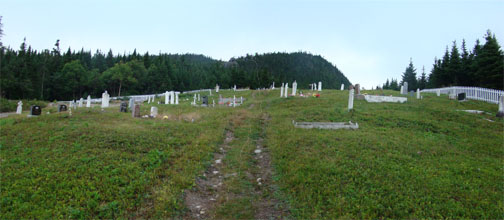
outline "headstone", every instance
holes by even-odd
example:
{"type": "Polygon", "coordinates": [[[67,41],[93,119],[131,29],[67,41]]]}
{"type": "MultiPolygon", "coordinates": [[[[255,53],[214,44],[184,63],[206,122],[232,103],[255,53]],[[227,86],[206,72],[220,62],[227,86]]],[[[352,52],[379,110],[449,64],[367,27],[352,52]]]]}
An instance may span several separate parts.
{"type": "Polygon", "coordinates": [[[315,83],[313,83],[314,87],[313,91],[314,90],[315,91],[319,90],[317,88],[317,84],[315,83]]]}
{"type": "Polygon", "coordinates": [[[220,93],[219,92],[220,87],[217,83],[215,88],[216,92],[216,93],[220,93]]]}
{"type": "Polygon", "coordinates": [[[417,99],[420,99],[421,97],[420,93],[420,89],[418,87],[417,89],[417,93],[416,96],[417,94],[417,99]]]}
{"type": "Polygon", "coordinates": [[[404,82],[403,85],[404,92],[402,93],[406,95],[407,94],[409,90],[408,89],[408,83],[406,82],[404,82]]]}
{"type": "Polygon", "coordinates": [[[67,105],[61,104],[58,106],[58,112],[67,111],[68,109],[67,105]]]}
{"type": "Polygon", "coordinates": [[[75,100],[73,100],[73,108],[76,109],[77,109],[77,104],[75,100]]]}
{"type": "Polygon", "coordinates": [[[197,96],[198,95],[194,94],[192,105],[196,105],[197,96]]]}
{"type": "Polygon", "coordinates": [[[156,116],[157,118],[158,112],[158,108],[153,106],[152,105],[150,112],[150,116],[155,118],[156,116]]]}
{"type": "Polygon", "coordinates": [[[275,87],[275,82],[273,82],[272,84],[272,88],[274,91],[275,87]]]}
{"type": "Polygon", "coordinates": [[[132,110],[132,117],[140,117],[140,106],[139,104],[135,104],[133,109],[132,110]]]}
{"type": "Polygon", "coordinates": [[[197,100],[198,102],[201,101],[199,92],[197,95],[197,100]]]}
{"type": "Polygon", "coordinates": [[[297,83],[298,82],[294,81],[292,89],[292,96],[296,96],[297,84],[297,83]]]}
{"type": "Polygon", "coordinates": [[[318,83],[318,91],[322,91],[322,83],[320,80],[318,83]]]}
{"type": "Polygon", "coordinates": [[[17,103],[17,107],[16,114],[22,114],[22,105],[23,105],[22,101],[20,101],[17,103]]]}
{"type": "Polygon", "coordinates": [[[172,91],[170,93],[170,104],[173,104],[171,105],[175,104],[175,93],[176,92],[172,91]]]}
{"type": "Polygon", "coordinates": [[[79,106],[77,107],[83,107],[83,102],[84,102],[83,98],[80,98],[79,102],[79,106]]]}
{"type": "Polygon", "coordinates": [[[102,92],[102,106],[100,107],[105,108],[109,107],[109,99],[110,97],[107,91],[106,90],[103,94],[102,92]]]}
{"type": "Polygon", "coordinates": [[[285,86],[284,90],[285,89],[284,93],[284,97],[287,98],[288,96],[288,87],[289,89],[288,84],[287,82],[285,85],[285,86]]]}
{"type": "Polygon", "coordinates": [[[400,90],[400,94],[404,94],[404,87],[405,86],[401,85],[400,90]]]}
{"type": "Polygon", "coordinates": [[[284,94],[283,96],[284,90],[284,86],[283,83],[280,89],[280,93],[281,91],[280,97],[283,98],[284,94]]]}
{"type": "Polygon", "coordinates": [[[458,99],[460,101],[462,101],[466,99],[466,93],[459,93],[458,96],[457,100],[458,99]]]}
{"type": "Polygon", "coordinates": [[[30,111],[30,115],[33,116],[37,116],[41,115],[41,107],[37,105],[33,105],[32,107],[31,105],[30,111]]]}
{"type": "Polygon", "coordinates": [[[352,85],[349,86],[349,91],[355,88],[354,87],[353,85],[352,85]]]}
{"type": "Polygon", "coordinates": [[[498,113],[497,112],[496,116],[501,118],[504,117],[504,96],[500,96],[499,98],[499,102],[498,113]]]}
{"type": "Polygon", "coordinates": [[[349,111],[353,109],[354,93],[354,89],[351,89],[349,92],[348,108],[348,112],[349,111]]]}
{"type": "Polygon", "coordinates": [[[345,90],[344,89],[344,84],[341,84],[341,91],[345,90]]]}
{"type": "Polygon", "coordinates": [[[87,108],[91,107],[91,99],[90,95],[88,95],[86,105],[87,108]]]}
{"type": "Polygon", "coordinates": [[[209,89],[209,96],[212,96],[212,91],[213,90],[209,89]]]}
{"type": "MultiPolygon", "coordinates": [[[[122,103],[121,101],[120,108],[120,112],[127,112],[128,106],[128,105],[124,100],[122,103]]],[[[131,107],[130,109],[132,109],[131,107]]]]}
{"type": "Polygon", "coordinates": [[[233,90],[234,88],[234,90],[235,92],[237,88],[235,84],[233,90]]]}
{"type": "Polygon", "coordinates": [[[361,94],[360,91],[360,84],[356,84],[354,88],[355,90],[355,94],[360,95],[361,94]]]}
{"type": "Polygon", "coordinates": [[[240,105],[244,104],[243,103],[243,97],[241,95],[240,100],[240,105]]]}
{"type": "Polygon", "coordinates": [[[410,91],[409,94],[412,98],[414,96],[414,92],[412,91],[410,91]]]}
{"type": "Polygon", "coordinates": [[[439,97],[441,92],[439,88],[436,92],[438,97],[439,97]]]}
{"type": "Polygon", "coordinates": [[[151,97],[149,96],[148,96],[147,102],[149,105],[151,101],[151,97]]]}
{"type": "Polygon", "coordinates": [[[179,96],[180,92],[175,92],[175,104],[178,105],[179,103],[179,96]]]}
{"type": "Polygon", "coordinates": [[[233,107],[236,107],[236,98],[234,94],[233,99],[233,104],[232,102],[233,107]]]}
{"type": "Polygon", "coordinates": [[[216,100],[212,99],[212,106],[215,107],[215,101],[216,100]]]}
{"type": "Polygon", "coordinates": [[[128,106],[130,110],[131,108],[131,111],[134,107],[134,105],[135,103],[133,98],[130,98],[129,101],[129,105],[128,106]]]}
{"type": "Polygon", "coordinates": [[[169,93],[167,90],[165,93],[165,104],[169,104],[169,93]]]}
{"type": "Polygon", "coordinates": [[[202,105],[207,106],[208,106],[208,96],[203,96],[202,101],[202,105]]]}

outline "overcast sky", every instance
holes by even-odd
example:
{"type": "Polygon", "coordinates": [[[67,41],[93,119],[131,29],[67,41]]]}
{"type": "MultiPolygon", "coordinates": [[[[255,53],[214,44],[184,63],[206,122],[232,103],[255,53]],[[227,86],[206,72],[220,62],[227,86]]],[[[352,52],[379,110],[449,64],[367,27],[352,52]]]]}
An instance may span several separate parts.
{"type": "Polygon", "coordinates": [[[78,50],[82,48],[93,51],[99,49],[106,52],[111,48],[115,54],[132,52],[136,48],[139,53],[190,53],[203,54],[216,59],[224,60],[249,54],[272,52],[291,52],[304,51],[323,56],[342,71],[352,83],[359,83],[366,88],[384,83],[387,78],[400,78],[411,57],[419,75],[423,65],[429,73],[435,56],[441,57],[447,45],[451,47],[452,41],[456,40],[458,45],[465,38],[470,49],[474,46],[474,41],[479,38],[482,42],[487,29],[491,29],[502,46],[504,30],[504,0],[463,1],[451,0],[437,1],[371,1],[287,0],[283,1],[241,0],[194,1],[190,0],[178,1],[124,1],[84,0],[78,1],[0,0],[0,14],[4,28],[3,45],[18,49],[25,36],[29,45],[38,50],[53,48],[56,39],[60,39],[60,46],[65,52],[68,47],[78,50]]]}

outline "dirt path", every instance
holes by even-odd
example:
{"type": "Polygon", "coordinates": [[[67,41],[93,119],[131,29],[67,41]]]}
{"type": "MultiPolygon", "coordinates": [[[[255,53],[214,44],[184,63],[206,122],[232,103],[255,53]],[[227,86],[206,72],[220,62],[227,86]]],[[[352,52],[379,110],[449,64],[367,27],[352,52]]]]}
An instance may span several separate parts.
{"type": "Polygon", "coordinates": [[[189,211],[186,216],[186,218],[199,219],[206,219],[210,217],[209,215],[214,208],[217,199],[221,196],[225,194],[222,183],[223,179],[221,168],[222,168],[222,161],[226,155],[226,152],[229,148],[229,144],[234,138],[233,131],[228,130],[224,141],[221,145],[218,152],[214,153],[214,160],[212,163],[210,168],[206,170],[202,177],[198,177],[196,180],[196,187],[191,190],[187,190],[185,194],[185,203],[189,211]]]}

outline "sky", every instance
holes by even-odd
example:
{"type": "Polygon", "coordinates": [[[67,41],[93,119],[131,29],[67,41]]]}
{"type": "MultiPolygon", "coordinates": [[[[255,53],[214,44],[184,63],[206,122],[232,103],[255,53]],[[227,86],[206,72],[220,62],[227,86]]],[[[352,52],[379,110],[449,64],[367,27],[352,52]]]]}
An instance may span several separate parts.
{"type": "Polygon", "coordinates": [[[109,48],[116,54],[130,53],[135,49],[141,53],[186,53],[203,54],[212,58],[226,61],[233,57],[239,57],[248,54],[278,52],[297,52],[302,51],[322,56],[334,65],[354,84],[358,83],[368,88],[383,84],[387,78],[400,79],[411,58],[419,76],[424,65],[426,74],[430,72],[435,57],[442,57],[447,46],[451,47],[454,41],[460,46],[462,39],[466,40],[468,49],[472,49],[477,38],[484,44],[484,36],[489,28],[502,46],[504,37],[504,0],[482,0],[478,1],[458,0],[423,1],[415,0],[396,0],[392,1],[378,0],[331,1],[327,0],[205,0],[164,1],[67,0],[56,1],[24,0],[0,0],[0,6],[4,35],[1,39],[4,45],[17,49],[25,37],[28,44],[38,50],[54,48],[55,40],[60,39],[60,48],[65,51],[69,48],[108,52],[109,48]]]}

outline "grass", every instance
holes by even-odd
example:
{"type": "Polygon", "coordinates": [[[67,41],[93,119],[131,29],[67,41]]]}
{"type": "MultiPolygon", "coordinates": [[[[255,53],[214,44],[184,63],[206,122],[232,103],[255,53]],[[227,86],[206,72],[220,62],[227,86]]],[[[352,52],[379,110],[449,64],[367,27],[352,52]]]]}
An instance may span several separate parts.
{"type": "MultiPolygon", "coordinates": [[[[458,102],[426,93],[423,101],[408,96],[408,103],[368,103],[363,100],[355,100],[353,112],[347,112],[348,91],[323,90],[320,97],[279,99],[279,91],[237,92],[247,100],[245,106],[234,108],[203,108],[190,106],[193,94],[180,96],[181,106],[146,104],[141,107],[142,115],[147,114],[151,106],[158,106],[160,115],[170,116],[168,120],[131,118],[130,113],[119,113],[119,107],[110,107],[103,112],[98,108],[75,110],[70,118],[66,112],[50,114],[35,118],[28,118],[24,115],[15,115],[0,119],[0,219],[32,218],[155,218],[180,217],[184,215],[183,191],[194,186],[194,180],[208,166],[231,124],[236,139],[230,143],[231,148],[224,160],[224,173],[240,172],[236,175],[226,179],[224,185],[237,197],[227,200],[221,200],[213,215],[217,218],[254,218],[256,196],[253,192],[253,181],[246,174],[257,172],[252,156],[256,140],[262,135],[272,158],[275,173],[273,182],[281,188],[272,194],[288,203],[292,218],[501,218],[504,211],[504,161],[504,121],[495,117],[497,105],[476,101],[458,102]],[[359,123],[359,130],[323,130],[295,129],[291,121],[351,121],[359,123]],[[493,114],[479,115],[456,111],[464,109],[484,110],[493,114]],[[260,122],[260,116],[263,112],[272,118],[264,126],[260,122]]],[[[232,96],[233,91],[222,91],[224,97],[232,96]]],[[[399,95],[392,91],[384,91],[388,94],[399,95]]]]}

